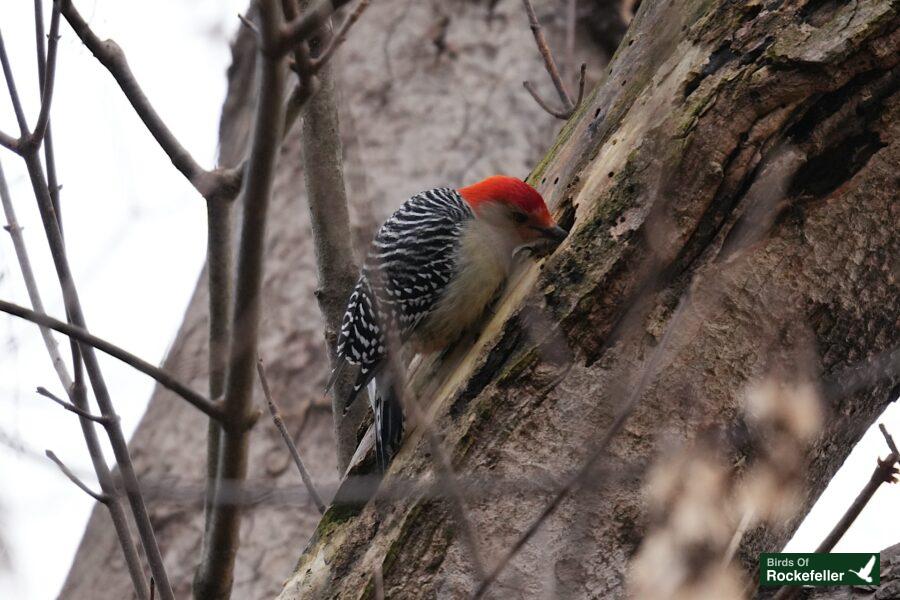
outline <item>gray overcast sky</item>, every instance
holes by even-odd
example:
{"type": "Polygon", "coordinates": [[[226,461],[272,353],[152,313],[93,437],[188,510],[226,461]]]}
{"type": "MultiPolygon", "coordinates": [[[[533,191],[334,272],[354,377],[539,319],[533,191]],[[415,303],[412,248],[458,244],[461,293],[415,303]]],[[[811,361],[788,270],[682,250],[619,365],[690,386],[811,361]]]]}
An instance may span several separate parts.
{"type": "MultiPolygon", "coordinates": [[[[63,23],[53,118],[68,248],[90,328],[94,333],[118,343],[151,362],[160,363],[175,334],[201,268],[205,250],[205,212],[202,200],[174,169],[141,124],[110,77],[63,23]]],[[[91,500],[64,479],[42,455],[50,448],[88,481],[94,480],[79,427],[73,417],[32,392],[39,384],[61,393],[35,327],[0,315],[0,530],[11,546],[12,572],[0,573],[0,598],[48,599],[55,597],[65,576],[92,505],[91,500]]],[[[230,59],[228,41],[248,0],[160,0],[152,4],[133,0],[76,0],[76,4],[100,36],[114,38],[125,50],[132,67],[158,111],[196,158],[208,166],[214,160],[218,119],[225,88],[225,71],[230,59]]],[[[877,455],[887,455],[880,435],[873,429],[864,438],[788,548],[806,552],[814,548],[867,480],[877,455]]],[[[62,315],[58,289],[31,192],[19,158],[0,150],[0,160],[6,173],[49,313],[62,315]]],[[[36,96],[32,4],[24,0],[0,1],[0,24],[32,122],[36,111],[36,96]]],[[[849,551],[875,551],[900,540],[900,519],[882,519],[900,503],[900,486],[884,487],[837,549],[849,551]]],[[[127,434],[132,432],[150,397],[152,381],[105,356],[101,361],[127,434]]],[[[0,298],[28,304],[8,236],[0,235],[0,298]]],[[[0,129],[10,132],[17,130],[4,88],[0,92],[0,129]]],[[[900,408],[894,403],[884,417],[887,426],[900,435],[900,408]]]]}

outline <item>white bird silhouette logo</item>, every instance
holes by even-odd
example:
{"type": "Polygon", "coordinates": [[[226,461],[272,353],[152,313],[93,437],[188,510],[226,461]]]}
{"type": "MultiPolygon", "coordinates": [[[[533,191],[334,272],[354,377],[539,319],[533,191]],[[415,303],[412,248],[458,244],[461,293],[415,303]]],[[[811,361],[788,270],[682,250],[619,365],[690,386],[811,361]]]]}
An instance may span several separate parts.
{"type": "Polygon", "coordinates": [[[871,574],[876,558],[873,554],[864,567],[858,571],[851,569],[850,568],[849,572],[855,574],[861,579],[868,583],[872,583],[872,578],[871,574]]]}

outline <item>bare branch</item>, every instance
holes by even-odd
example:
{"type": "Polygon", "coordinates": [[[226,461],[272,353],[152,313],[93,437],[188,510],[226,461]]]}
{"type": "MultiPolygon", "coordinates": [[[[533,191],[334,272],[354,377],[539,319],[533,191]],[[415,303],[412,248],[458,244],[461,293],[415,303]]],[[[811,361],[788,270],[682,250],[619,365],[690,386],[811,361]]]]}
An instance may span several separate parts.
{"type": "MultiPolygon", "coordinates": [[[[55,8],[51,28],[53,34],[50,44],[51,57],[49,67],[43,46],[43,20],[41,4],[38,0],[35,4],[35,26],[42,105],[38,136],[28,139],[27,127],[22,131],[17,150],[25,161],[63,293],[67,312],[75,325],[84,331],[85,323],[66,256],[58,213],[58,187],[55,176],[55,165],[48,129],[52,79],[54,72],[60,13],[55,8]],[[48,139],[45,149],[52,185],[48,187],[38,155],[38,145],[46,135],[48,139]]],[[[87,397],[82,377],[80,356],[84,354],[88,372],[100,409],[107,421],[107,431],[122,477],[125,493],[129,500],[151,571],[161,577],[164,583],[163,596],[165,600],[174,600],[129,454],[126,441],[111,403],[108,392],[92,348],[88,347],[84,353],[73,340],[72,347],[76,375],[74,383],[69,390],[73,406],[88,413],[87,397]]],[[[127,519],[94,429],[94,421],[81,415],[80,420],[86,443],[118,537],[137,597],[142,600],[148,597],[147,586],[138,554],[132,538],[127,519]]],[[[10,92],[15,105],[19,105],[7,60],[4,70],[10,83],[10,92]]],[[[67,373],[63,370],[58,373],[63,384],[68,382],[67,373]]],[[[24,120],[19,106],[17,110],[21,131],[24,120]]],[[[32,296],[38,299],[35,287],[32,296]]]]}
{"type": "MultiPolygon", "coordinates": [[[[544,61],[545,67],[553,82],[563,105],[562,110],[556,110],[550,107],[548,103],[542,99],[530,81],[524,81],[523,85],[540,107],[553,116],[562,120],[567,120],[573,116],[583,100],[586,70],[586,65],[582,64],[580,71],[578,96],[574,104],[556,65],[533,6],[530,0],[523,0],[523,2],[538,49],[544,61]]],[[[574,46],[576,11],[576,0],[570,0],[567,11],[567,57],[571,64],[574,60],[574,46]]]]}
{"type": "MultiPolygon", "coordinates": [[[[124,508],[111,483],[112,478],[101,448],[97,434],[92,422],[81,419],[80,423],[87,448],[103,493],[110,498],[105,504],[114,526],[133,585],[139,600],[147,600],[147,584],[135,544],[129,528],[124,508]]],[[[0,195],[8,223],[7,229],[12,237],[14,247],[32,307],[39,313],[45,312],[27,252],[3,175],[0,168],[0,195]]],[[[77,352],[77,344],[74,344],[77,371],[74,384],[61,356],[55,339],[47,327],[41,327],[41,333],[60,382],[72,401],[71,405],[87,415],[87,399],[82,379],[80,358],[77,352]]],[[[47,158],[48,170],[53,164],[48,131],[44,149],[48,152],[47,158]]],[[[36,0],[36,7],[40,7],[40,0],[36,0]]],[[[40,22],[40,11],[35,17],[40,22]]],[[[43,40],[43,35],[38,35],[39,40],[43,40]]]]}
{"type": "Polygon", "coordinates": [[[0,145],[14,152],[19,153],[20,150],[19,145],[19,140],[12,136],[1,131],[0,132],[0,145]]]}
{"type": "MultiPolygon", "coordinates": [[[[32,307],[39,313],[45,313],[39,293],[37,284],[17,218],[14,209],[2,166],[0,166],[0,201],[3,207],[7,224],[6,229],[12,239],[14,249],[23,277],[25,285],[32,307]]],[[[68,390],[73,384],[59,350],[58,345],[49,328],[41,325],[40,332],[54,368],[64,388],[68,390]]]]}
{"type": "Polygon", "coordinates": [[[313,482],[303,462],[298,450],[286,428],[277,406],[272,396],[266,375],[262,359],[257,360],[257,370],[268,408],[274,423],[288,448],[304,484],[307,488],[311,498],[321,514],[325,513],[326,507],[315,487],[313,482]]]}
{"type": "MultiPolygon", "coordinates": [[[[75,330],[87,335],[86,322],[66,253],[65,245],[38,154],[34,152],[26,152],[23,156],[37,201],[42,222],[61,289],[68,317],[75,330]]],[[[119,423],[111,423],[106,431],[119,469],[125,494],[128,499],[151,572],[158,582],[162,600],[175,600],[137,477],[123,432],[119,423]]],[[[79,349],[101,414],[111,418],[115,415],[114,407],[93,346],[85,342],[79,349]]],[[[68,327],[70,325],[53,320],[58,324],[68,327]]],[[[147,367],[156,368],[144,363],[147,367]]],[[[86,409],[86,403],[81,408],[86,409]]]]}
{"type": "MultiPolygon", "coordinates": [[[[565,59],[564,72],[568,75],[569,71],[575,64],[576,27],[577,23],[577,0],[568,0],[566,8],[565,23],[565,59]]],[[[576,102],[577,107],[581,102],[576,102]]]]}
{"type": "MultiPolygon", "coordinates": [[[[44,133],[42,146],[44,151],[47,174],[47,183],[59,226],[62,232],[62,221],[59,194],[61,187],[58,183],[56,170],[54,146],[49,122],[44,133]]],[[[47,50],[45,46],[45,39],[42,0],[35,0],[34,5],[35,27],[35,40],[37,59],[39,83],[42,101],[45,91],[47,68],[47,50]]],[[[73,340],[70,344],[74,355],[77,351],[77,345],[73,340]]],[[[54,36],[57,40],[53,44],[58,44],[58,30],[54,36]]]]}
{"type": "MultiPolygon", "coordinates": [[[[234,231],[232,224],[231,203],[215,200],[207,201],[207,275],[209,316],[208,331],[209,352],[208,356],[209,376],[208,393],[210,398],[220,398],[224,393],[231,331],[230,322],[232,301],[233,255],[234,231]]],[[[221,431],[220,423],[211,418],[208,425],[207,460],[207,488],[205,510],[207,517],[211,514],[215,496],[215,487],[221,431]]]]}
{"type": "MultiPolygon", "coordinates": [[[[55,79],[57,53],[59,37],[60,15],[60,7],[58,2],[54,2],[52,12],[46,58],[45,63],[39,75],[41,79],[41,107],[34,130],[27,138],[27,145],[36,148],[40,146],[43,141],[48,127],[55,79]]],[[[41,46],[44,40],[40,40],[41,46]]]]}
{"type": "Polygon", "coordinates": [[[349,31],[358,20],[369,5],[371,0],[360,0],[357,6],[354,10],[344,21],[338,31],[331,39],[327,46],[312,63],[314,69],[319,70],[324,64],[328,62],[335,51],[340,45],[344,43],[348,35],[349,31]]]}
{"type": "Polygon", "coordinates": [[[585,84],[586,64],[582,64],[580,72],[578,100],[574,107],[570,110],[558,111],[550,107],[548,103],[542,99],[531,82],[526,80],[523,85],[540,107],[553,116],[562,120],[568,120],[577,110],[583,99],[585,84]]]}
{"type": "Polygon", "coordinates": [[[577,99],[574,106],[572,110],[573,115],[578,109],[583,101],[585,88],[586,71],[587,65],[583,62],[580,68],[579,81],[579,89],[577,99]]]}
{"type": "Polygon", "coordinates": [[[304,11],[301,15],[287,23],[281,28],[279,36],[267,47],[266,52],[276,56],[283,56],[300,43],[309,39],[324,25],[334,12],[350,2],[350,0],[320,0],[304,11]]]}
{"type": "Polygon", "coordinates": [[[243,181],[244,210],[238,259],[230,346],[223,409],[222,433],[219,447],[216,496],[211,507],[200,563],[194,582],[194,595],[203,598],[228,597],[233,584],[235,555],[239,542],[241,507],[219,503],[220,485],[225,481],[242,482],[246,477],[249,427],[252,423],[251,411],[255,361],[257,356],[266,223],[276,163],[283,127],[284,109],[283,105],[286,71],[283,59],[267,51],[279,37],[281,18],[274,0],[261,0],[257,4],[259,12],[259,27],[262,35],[258,102],[250,153],[243,181]]]}
{"type": "Polygon", "coordinates": [[[110,423],[111,420],[104,416],[99,416],[92,414],[88,411],[82,409],[64,400],[53,394],[43,387],[37,387],[36,391],[38,394],[50,399],[67,410],[86,419],[105,426],[110,423]]]}
{"type": "Polygon", "coordinates": [[[6,301],[0,300],[0,312],[4,312],[57,331],[114,357],[154,379],[163,386],[180,396],[189,403],[212,418],[220,421],[223,417],[222,410],[218,405],[179,382],[169,374],[119,347],[107,341],[97,337],[80,327],[60,321],[54,318],[6,301]]]}
{"type": "Polygon", "coordinates": [[[107,504],[109,501],[109,497],[104,494],[98,493],[93,491],[85,484],[50,450],[45,451],[47,457],[54,462],[64,475],[81,490],[93,498],[98,502],[102,504],[107,504]]]}
{"type": "Polygon", "coordinates": [[[522,0],[529,20],[529,23],[539,51],[544,61],[545,67],[552,80],[555,87],[566,111],[573,111],[575,107],[572,102],[571,98],[561,77],[548,45],[541,26],[538,20],[533,6],[530,0],[522,0]]]}
{"type": "Polygon", "coordinates": [[[253,22],[241,13],[238,13],[238,18],[243,26],[250,30],[258,39],[261,35],[259,30],[253,22]]]}
{"type": "Polygon", "coordinates": [[[558,111],[550,107],[549,104],[540,97],[533,85],[530,81],[524,81],[523,86],[531,95],[538,105],[548,113],[557,118],[563,120],[567,120],[571,114],[566,110],[558,111]]]}
{"type": "Polygon", "coordinates": [[[129,66],[123,50],[112,40],[101,40],[93,31],[75,7],[71,0],[58,0],[61,4],[62,14],[82,42],[113,77],[139,117],[175,166],[204,198],[233,198],[237,191],[232,173],[220,170],[207,171],[200,166],[193,157],[180,143],[153,107],[137,81],[129,66]]]}
{"type": "Polygon", "coordinates": [[[820,543],[815,552],[820,553],[830,552],[837,543],[843,536],[864,508],[881,484],[893,481],[897,474],[896,464],[900,456],[892,448],[892,454],[885,460],[878,459],[869,480],[848,509],[826,538],[820,543]]]}
{"type": "MultiPolygon", "coordinates": [[[[831,531],[815,550],[816,553],[826,553],[830,552],[847,531],[871,499],[880,486],[885,483],[893,483],[897,481],[898,470],[895,465],[900,461],[900,455],[893,439],[883,424],[879,424],[879,428],[885,438],[886,442],[892,452],[885,460],[877,459],[875,467],[868,481],[841,518],[831,531]]],[[[782,586],[772,600],[789,600],[796,597],[803,588],[791,586],[782,586]]]]}
{"type": "Polygon", "coordinates": [[[891,451],[894,457],[894,462],[900,461],[900,452],[897,447],[892,437],[888,431],[883,423],[879,423],[879,429],[885,439],[886,443],[891,451]]]}
{"type": "MultiPolygon", "coordinates": [[[[296,89],[311,97],[303,110],[303,121],[300,135],[304,177],[316,260],[317,280],[316,299],[325,321],[324,336],[332,369],[337,366],[335,352],[340,325],[347,299],[350,295],[358,275],[351,244],[348,202],[343,170],[343,152],[337,103],[337,93],[331,67],[326,64],[317,77],[307,76],[311,71],[306,70],[305,64],[309,57],[305,43],[294,56],[301,66],[300,74],[301,80],[296,89]]],[[[352,372],[334,383],[332,398],[332,412],[337,450],[337,467],[339,474],[345,471],[357,447],[356,430],[364,410],[345,411],[344,401],[353,385],[352,372]]],[[[319,33],[318,40],[329,47],[330,30],[326,25],[319,33]]]]}
{"type": "Polygon", "coordinates": [[[15,81],[3,40],[2,31],[0,31],[0,61],[6,82],[10,99],[13,107],[20,131],[22,137],[27,136],[28,132],[28,128],[21,102],[16,86],[15,81]]]}

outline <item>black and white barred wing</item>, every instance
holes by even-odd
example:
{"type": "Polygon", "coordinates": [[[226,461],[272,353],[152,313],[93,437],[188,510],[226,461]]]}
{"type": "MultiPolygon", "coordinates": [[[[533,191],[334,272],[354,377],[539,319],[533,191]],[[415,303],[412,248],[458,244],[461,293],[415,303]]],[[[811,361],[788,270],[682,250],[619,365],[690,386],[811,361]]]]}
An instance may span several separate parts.
{"type": "Polygon", "coordinates": [[[382,298],[391,319],[396,319],[401,335],[405,339],[422,319],[430,313],[454,276],[462,230],[472,214],[468,206],[453,189],[439,188],[415,196],[405,203],[382,227],[375,238],[367,263],[368,270],[380,269],[381,279],[374,278],[378,299],[382,298]]]}
{"type": "Polygon", "coordinates": [[[340,331],[337,352],[347,363],[360,365],[360,372],[348,405],[372,377],[385,356],[386,346],[385,327],[397,328],[401,341],[405,339],[434,307],[454,275],[456,260],[463,226],[472,216],[469,207],[455,191],[447,188],[439,188],[414,196],[401,206],[382,226],[375,237],[360,278],[350,298],[340,331]]]}

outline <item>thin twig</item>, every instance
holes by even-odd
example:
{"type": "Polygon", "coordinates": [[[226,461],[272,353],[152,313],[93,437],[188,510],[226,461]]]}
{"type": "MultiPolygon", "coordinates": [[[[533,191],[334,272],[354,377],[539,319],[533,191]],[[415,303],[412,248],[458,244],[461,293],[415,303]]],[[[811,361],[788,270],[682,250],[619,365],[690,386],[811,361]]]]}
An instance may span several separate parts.
{"type": "MultiPolygon", "coordinates": [[[[87,448],[101,489],[107,500],[105,504],[114,527],[137,598],[143,600],[148,599],[148,586],[123,505],[102,451],[93,420],[81,415],[79,420],[87,448]]],[[[37,144],[24,144],[15,150],[25,159],[43,217],[55,214],[57,237],[61,240],[61,222],[59,218],[59,187],[56,179],[54,153],[48,121],[37,129],[39,136],[33,138],[43,142],[50,186],[45,184],[37,155],[37,144]],[[49,202],[40,202],[41,198],[49,202]]],[[[45,90],[53,85],[55,74],[55,50],[58,41],[59,13],[55,8],[51,27],[52,37],[49,43],[53,54],[49,68],[46,54],[42,2],[35,0],[34,7],[35,30],[39,83],[42,101],[42,110],[49,116],[49,93],[45,96],[45,90]]],[[[81,353],[77,343],[71,339],[75,372],[74,384],[59,355],[55,340],[50,335],[45,340],[51,342],[47,345],[61,384],[66,389],[73,406],[85,414],[90,414],[81,366],[81,353]]],[[[30,299],[35,310],[44,311],[25,247],[7,194],[8,215],[12,222],[10,230],[30,299]],[[16,239],[23,243],[15,244],[16,239]]],[[[107,419],[111,426],[110,439],[114,446],[118,439],[124,441],[114,412],[107,419]]],[[[48,242],[53,237],[48,229],[48,242]]],[[[55,262],[59,257],[57,253],[53,253],[55,262]]],[[[64,246],[62,252],[62,259],[65,263],[64,246]]],[[[144,546],[152,553],[153,547],[144,546]]]]}
{"type": "Polygon", "coordinates": [[[574,106],[556,65],[531,1],[532,0],[522,0],[529,20],[530,27],[543,60],[546,68],[565,108],[570,111],[574,110],[574,106]]]}
{"type": "Polygon", "coordinates": [[[0,145],[16,153],[19,153],[19,142],[18,138],[12,136],[1,131],[0,132],[0,145]]]}
{"type": "Polygon", "coordinates": [[[0,311],[57,331],[114,357],[154,379],[163,386],[181,397],[196,408],[214,419],[221,420],[223,416],[221,407],[183,384],[167,373],[123,349],[103,339],[97,337],[80,327],[60,321],[45,314],[41,314],[16,304],[0,300],[0,311]]]}
{"type": "Polygon", "coordinates": [[[847,531],[880,486],[884,483],[893,482],[897,472],[895,465],[900,458],[900,453],[897,453],[893,440],[882,424],[880,428],[891,450],[891,455],[884,460],[879,459],[867,483],[839,521],[828,535],[820,544],[814,552],[819,553],[830,552],[847,531]]]}
{"type": "Polygon", "coordinates": [[[28,133],[28,128],[27,123],[15,82],[3,39],[2,32],[0,30],[0,65],[3,71],[9,95],[20,130],[20,136],[25,137],[28,133]]]}
{"type": "MultiPolygon", "coordinates": [[[[144,568],[137,549],[123,502],[121,491],[116,486],[99,441],[96,429],[92,421],[80,417],[79,421],[91,461],[102,492],[109,499],[105,504],[121,547],[132,585],[139,600],[146,600],[148,596],[148,586],[144,568]]],[[[76,342],[74,346],[76,357],[75,380],[70,393],[71,404],[85,412],[89,412],[89,407],[81,359],[80,349],[76,342]]]]}
{"type": "Polygon", "coordinates": [[[298,450],[291,436],[287,430],[280,413],[271,393],[263,362],[261,358],[257,360],[257,370],[268,408],[274,423],[289,450],[303,482],[307,488],[311,498],[321,514],[325,513],[326,507],[315,487],[310,475],[304,465],[298,450]]]}
{"type": "MultiPolygon", "coordinates": [[[[544,62],[545,67],[556,89],[563,106],[562,110],[555,110],[544,100],[540,96],[530,81],[526,81],[522,84],[542,109],[558,119],[567,120],[573,116],[583,101],[586,69],[586,65],[582,64],[579,81],[579,91],[577,99],[574,103],[558,69],[533,6],[530,0],[522,0],[536,44],[544,62]]],[[[567,54],[570,65],[574,60],[574,46],[576,11],[575,0],[570,0],[568,7],[567,20],[567,54]]]]}
{"type": "Polygon", "coordinates": [[[64,475],[81,490],[93,498],[98,502],[102,504],[109,502],[109,497],[104,494],[98,493],[93,491],[84,483],[50,450],[45,451],[47,457],[54,462],[64,475]]]}
{"type": "Polygon", "coordinates": [[[106,425],[111,421],[107,417],[95,415],[68,402],[51,393],[50,391],[43,387],[37,387],[35,392],[51,400],[69,411],[86,419],[102,425],[106,425]]]}
{"type": "Polygon", "coordinates": [[[370,3],[370,0],[360,0],[357,6],[350,15],[348,15],[337,32],[332,37],[329,43],[319,55],[312,63],[313,69],[318,70],[329,61],[335,50],[339,47],[346,41],[349,31],[359,19],[370,3]]]}
{"type": "MultiPolygon", "coordinates": [[[[23,156],[35,196],[67,312],[71,325],[86,334],[86,322],[67,256],[65,245],[39,157],[38,152],[25,152],[23,156]]],[[[115,420],[107,428],[107,435],[117,463],[124,491],[129,503],[150,570],[158,583],[162,600],[174,600],[174,595],[171,588],[159,548],[128,448],[127,440],[119,423],[115,420]]],[[[113,420],[116,413],[94,349],[90,344],[83,344],[79,349],[97,403],[102,414],[113,420]]],[[[86,399],[83,404],[76,403],[80,408],[87,409],[86,399]]]]}
{"type": "Polygon", "coordinates": [[[582,63],[580,70],[578,87],[579,89],[577,98],[572,113],[573,115],[576,110],[577,111],[583,101],[585,88],[586,70],[587,67],[586,63],[582,63]]]}
{"type": "MultiPolygon", "coordinates": [[[[871,499],[880,486],[885,483],[896,483],[898,471],[895,465],[900,461],[900,454],[894,441],[883,424],[879,424],[879,428],[891,452],[885,460],[877,459],[877,463],[869,479],[842,517],[816,549],[815,553],[827,553],[831,551],[847,531],[871,499]]],[[[795,586],[782,586],[774,596],[772,600],[789,600],[797,597],[803,587],[795,586]]]]}
{"type": "MultiPolygon", "coordinates": [[[[565,24],[565,61],[564,70],[568,76],[569,69],[575,64],[576,27],[577,23],[577,0],[568,0],[566,9],[565,24]]],[[[576,102],[577,107],[581,102],[576,102]]]]}
{"type": "Polygon", "coordinates": [[[299,44],[310,39],[327,21],[337,10],[350,3],[351,0],[320,0],[312,6],[303,11],[301,15],[282,26],[278,37],[268,47],[266,51],[275,56],[284,56],[299,44]]]}
{"type": "Polygon", "coordinates": [[[883,423],[879,423],[879,428],[886,442],[894,457],[894,461],[900,461],[900,452],[897,447],[892,437],[888,431],[883,423]]]}
{"type": "MultiPolygon", "coordinates": [[[[45,312],[27,250],[16,215],[3,170],[0,164],[0,197],[7,223],[6,229],[12,240],[14,249],[23,277],[30,303],[36,312],[41,313],[45,312]]],[[[62,357],[56,340],[48,327],[40,326],[40,332],[54,368],[65,390],[71,388],[72,382],[62,357]]]]}
{"type": "Polygon", "coordinates": [[[564,111],[571,113],[575,111],[575,105],[573,105],[571,98],[561,77],[548,45],[541,26],[537,17],[533,6],[530,0],[522,0],[529,20],[529,23],[539,51],[543,59],[546,69],[552,80],[564,107],[564,111]]]}
{"type": "Polygon", "coordinates": [[[242,14],[238,12],[238,18],[243,26],[252,32],[258,39],[260,36],[260,31],[252,21],[242,14]]]}
{"type": "Polygon", "coordinates": [[[123,50],[112,40],[101,40],[93,31],[75,7],[71,0],[58,0],[61,5],[62,14],[82,42],[113,77],[139,117],[178,171],[182,173],[198,192],[206,199],[219,198],[231,199],[238,193],[233,173],[225,170],[217,170],[208,171],[202,168],[188,151],[177,139],[153,107],[131,70],[123,50]]]}
{"type": "MultiPolygon", "coordinates": [[[[108,510],[125,559],[126,564],[139,600],[147,600],[147,584],[123,506],[111,482],[112,478],[101,448],[97,434],[91,421],[80,420],[85,442],[95,470],[102,491],[110,500],[104,504],[108,510]]],[[[8,227],[32,307],[39,313],[43,313],[44,309],[25,244],[15,214],[3,174],[0,168],[0,195],[7,218],[8,227]]],[[[59,352],[57,342],[47,327],[40,327],[42,336],[61,385],[69,394],[72,406],[89,415],[83,381],[77,376],[74,383],[59,352]]],[[[40,19],[40,13],[36,12],[36,19],[40,19]]],[[[48,159],[48,167],[53,163],[48,159]]]]}
{"type": "Polygon", "coordinates": [[[530,94],[540,107],[553,116],[562,120],[567,120],[572,114],[567,110],[558,111],[550,107],[540,96],[531,82],[527,80],[523,82],[523,86],[530,94]]]}
{"type": "Polygon", "coordinates": [[[40,74],[41,80],[41,105],[34,131],[28,136],[26,146],[37,147],[42,143],[48,127],[54,87],[60,20],[60,7],[58,2],[53,3],[45,64],[40,74]]]}
{"type": "MultiPolygon", "coordinates": [[[[42,146],[44,151],[48,187],[61,232],[63,231],[59,195],[60,187],[57,178],[53,140],[50,126],[48,122],[43,138],[42,146]]],[[[39,85],[42,102],[44,97],[47,77],[47,48],[45,48],[45,39],[42,0],[35,0],[34,4],[36,53],[37,57],[39,85]]],[[[71,340],[71,346],[73,354],[77,351],[77,344],[71,340]]],[[[54,44],[58,45],[59,34],[57,29],[54,44]]]]}

